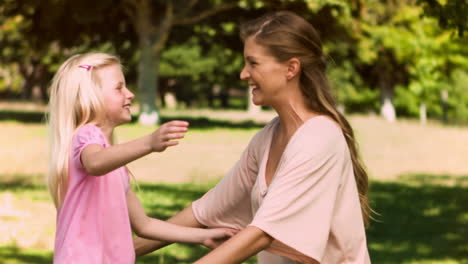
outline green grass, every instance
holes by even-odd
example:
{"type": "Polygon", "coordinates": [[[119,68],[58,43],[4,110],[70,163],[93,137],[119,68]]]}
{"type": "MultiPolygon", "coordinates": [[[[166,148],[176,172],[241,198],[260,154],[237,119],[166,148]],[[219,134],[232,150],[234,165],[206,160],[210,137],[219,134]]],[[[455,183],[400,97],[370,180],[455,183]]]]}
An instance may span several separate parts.
{"type": "MultiPolygon", "coordinates": [[[[404,177],[414,179],[409,183],[372,181],[370,197],[373,207],[381,215],[375,215],[376,219],[367,231],[367,237],[372,263],[468,263],[468,188],[459,179],[458,184],[446,185],[431,183],[433,179],[437,181],[441,178],[445,180],[455,180],[451,175],[410,175],[404,177]]],[[[201,197],[212,185],[183,184],[169,184],[139,183],[140,189],[137,193],[149,215],[162,219],[166,219],[182,209],[194,200],[201,197]]],[[[176,244],[139,259],[137,263],[191,263],[209,251],[200,246],[176,244]]],[[[51,263],[51,252],[47,250],[27,249],[13,245],[0,246],[0,263],[51,263]]],[[[39,183],[30,182],[19,176],[19,180],[1,184],[2,191],[6,187],[16,199],[27,199],[32,206],[36,203],[48,202],[48,196],[44,186],[39,183]]],[[[251,259],[248,263],[255,263],[255,259],[251,259]]],[[[53,215],[49,219],[53,221],[53,215]]]]}
{"type": "MultiPolygon", "coordinates": [[[[148,215],[161,219],[166,219],[183,209],[191,202],[202,196],[211,186],[205,185],[183,184],[156,184],[140,183],[138,188],[134,187],[146,210],[148,215]]],[[[26,201],[29,208],[34,208],[34,204],[46,202],[52,206],[46,189],[44,185],[33,179],[36,177],[27,177],[27,175],[18,175],[16,179],[12,179],[7,182],[0,182],[0,188],[13,195],[15,200],[26,201]]],[[[191,263],[206,254],[208,250],[202,246],[189,244],[174,244],[150,255],[139,258],[137,263],[191,263]]],[[[12,242],[10,245],[0,246],[0,263],[10,264],[17,263],[51,263],[52,259],[52,253],[48,250],[43,250],[23,248],[12,242]]],[[[8,220],[13,221],[21,221],[20,218],[7,219],[0,215],[0,220],[8,223],[8,220]]],[[[52,223],[55,220],[54,215],[49,215],[49,219],[52,223]]],[[[252,258],[245,263],[255,263],[255,258],[252,258]]]]}

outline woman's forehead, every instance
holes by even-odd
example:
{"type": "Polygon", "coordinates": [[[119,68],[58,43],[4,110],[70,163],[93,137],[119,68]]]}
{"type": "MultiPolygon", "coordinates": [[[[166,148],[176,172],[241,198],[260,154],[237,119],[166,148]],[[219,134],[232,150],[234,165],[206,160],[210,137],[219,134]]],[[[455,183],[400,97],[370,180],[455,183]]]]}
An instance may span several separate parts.
{"type": "Polygon", "coordinates": [[[259,44],[256,42],[254,37],[248,37],[244,43],[244,55],[245,59],[252,59],[262,57],[271,57],[267,50],[264,46],[259,44]]]}

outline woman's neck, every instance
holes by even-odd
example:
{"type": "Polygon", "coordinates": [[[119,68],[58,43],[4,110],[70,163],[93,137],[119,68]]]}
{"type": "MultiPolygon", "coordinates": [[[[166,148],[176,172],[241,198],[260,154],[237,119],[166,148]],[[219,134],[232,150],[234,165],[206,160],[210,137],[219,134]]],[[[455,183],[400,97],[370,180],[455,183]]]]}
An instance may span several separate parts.
{"type": "Polygon", "coordinates": [[[281,134],[287,137],[291,137],[294,133],[303,123],[309,119],[318,115],[319,114],[309,110],[305,103],[305,99],[299,89],[298,92],[294,93],[293,92],[283,100],[273,107],[276,111],[280,119],[280,130],[281,134]]]}

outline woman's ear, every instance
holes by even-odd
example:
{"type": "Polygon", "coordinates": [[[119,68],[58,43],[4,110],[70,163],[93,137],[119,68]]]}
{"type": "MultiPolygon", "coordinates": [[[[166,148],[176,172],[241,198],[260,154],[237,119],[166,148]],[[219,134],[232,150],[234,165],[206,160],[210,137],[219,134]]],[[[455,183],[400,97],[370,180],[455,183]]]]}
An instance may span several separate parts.
{"type": "Polygon", "coordinates": [[[287,61],[287,71],[286,76],[289,81],[299,74],[301,67],[301,65],[300,60],[299,60],[296,58],[292,58],[287,61]]]}

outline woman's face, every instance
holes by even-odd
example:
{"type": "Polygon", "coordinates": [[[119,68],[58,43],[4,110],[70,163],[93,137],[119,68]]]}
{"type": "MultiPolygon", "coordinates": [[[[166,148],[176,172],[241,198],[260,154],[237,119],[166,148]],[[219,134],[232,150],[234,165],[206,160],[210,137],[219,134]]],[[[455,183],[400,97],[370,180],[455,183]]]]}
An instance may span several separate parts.
{"type": "Polygon", "coordinates": [[[287,67],[285,64],[277,62],[275,58],[269,54],[267,50],[262,46],[256,43],[254,37],[248,37],[244,44],[244,55],[245,65],[240,74],[240,78],[243,80],[248,81],[249,87],[252,88],[252,100],[255,105],[272,106],[279,101],[282,92],[286,86],[286,80],[287,67]]]}

